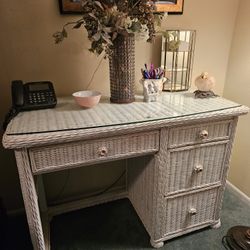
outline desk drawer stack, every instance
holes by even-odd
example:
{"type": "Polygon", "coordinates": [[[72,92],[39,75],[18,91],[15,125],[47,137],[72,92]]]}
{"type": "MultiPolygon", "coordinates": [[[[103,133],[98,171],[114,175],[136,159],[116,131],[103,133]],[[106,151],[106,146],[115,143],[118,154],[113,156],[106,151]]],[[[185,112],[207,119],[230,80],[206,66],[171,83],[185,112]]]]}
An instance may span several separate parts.
{"type": "Polygon", "coordinates": [[[155,247],[162,247],[163,241],[207,226],[220,225],[219,216],[230,156],[233,137],[236,124],[236,120],[230,119],[226,120],[198,123],[187,125],[183,125],[170,128],[162,128],[159,139],[161,147],[165,149],[158,152],[156,159],[156,163],[152,163],[150,168],[150,158],[146,162],[147,168],[142,166],[140,174],[134,173],[132,168],[136,164],[138,169],[139,162],[132,164],[129,170],[133,176],[138,176],[138,179],[130,178],[129,189],[129,197],[137,212],[151,237],[151,244],[155,247]],[[140,189],[152,194],[151,200],[142,196],[140,189]],[[145,179],[147,179],[147,186],[145,186],[145,179]]]}
{"type": "Polygon", "coordinates": [[[182,126],[170,129],[169,133],[167,162],[164,171],[165,184],[164,189],[165,202],[164,215],[163,236],[165,239],[174,237],[178,234],[182,234],[204,226],[213,224],[219,220],[217,212],[220,207],[220,194],[223,189],[225,172],[228,164],[230,143],[230,138],[232,131],[232,120],[226,120],[217,122],[196,124],[188,126],[182,126]]]}

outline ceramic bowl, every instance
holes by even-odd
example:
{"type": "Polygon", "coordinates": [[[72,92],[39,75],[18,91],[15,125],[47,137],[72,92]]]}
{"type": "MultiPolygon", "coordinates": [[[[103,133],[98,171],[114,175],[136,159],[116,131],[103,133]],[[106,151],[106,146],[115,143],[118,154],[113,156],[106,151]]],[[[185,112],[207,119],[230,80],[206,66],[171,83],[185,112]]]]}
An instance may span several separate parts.
{"type": "Polygon", "coordinates": [[[100,100],[101,96],[101,93],[97,91],[94,91],[88,90],[86,91],[79,91],[72,94],[77,104],[82,107],[86,108],[90,108],[98,104],[100,100]]]}

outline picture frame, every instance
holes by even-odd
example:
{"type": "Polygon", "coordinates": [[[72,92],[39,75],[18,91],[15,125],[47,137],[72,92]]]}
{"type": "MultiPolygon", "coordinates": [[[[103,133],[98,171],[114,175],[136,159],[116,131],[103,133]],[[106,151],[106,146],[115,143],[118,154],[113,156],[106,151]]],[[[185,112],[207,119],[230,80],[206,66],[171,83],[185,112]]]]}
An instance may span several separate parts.
{"type": "Polygon", "coordinates": [[[60,13],[63,14],[80,14],[82,13],[82,9],[81,0],[59,0],[59,5],[60,13]]]}
{"type": "MultiPolygon", "coordinates": [[[[168,12],[168,14],[182,14],[183,12],[184,0],[174,0],[162,1],[160,0],[155,3],[156,7],[156,12],[168,12]]],[[[81,4],[81,0],[59,0],[59,6],[61,15],[62,14],[81,14],[82,7],[81,4]]]]}
{"type": "Polygon", "coordinates": [[[175,14],[179,15],[183,14],[184,0],[174,0],[162,1],[160,0],[155,3],[156,7],[156,11],[159,12],[168,12],[168,14],[175,14]]]}

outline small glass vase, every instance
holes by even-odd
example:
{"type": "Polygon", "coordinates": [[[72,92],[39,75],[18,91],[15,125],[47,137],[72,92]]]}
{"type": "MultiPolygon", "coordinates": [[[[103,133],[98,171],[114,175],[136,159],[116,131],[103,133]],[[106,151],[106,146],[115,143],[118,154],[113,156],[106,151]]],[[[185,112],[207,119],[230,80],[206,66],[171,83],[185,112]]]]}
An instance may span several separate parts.
{"type": "Polygon", "coordinates": [[[134,72],[135,64],[135,43],[134,34],[129,34],[128,36],[124,36],[120,35],[115,39],[112,53],[109,58],[110,82],[110,95],[111,93],[110,101],[113,103],[132,103],[135,99],[134,95],[135,83],[135,70],[134,72]]]}

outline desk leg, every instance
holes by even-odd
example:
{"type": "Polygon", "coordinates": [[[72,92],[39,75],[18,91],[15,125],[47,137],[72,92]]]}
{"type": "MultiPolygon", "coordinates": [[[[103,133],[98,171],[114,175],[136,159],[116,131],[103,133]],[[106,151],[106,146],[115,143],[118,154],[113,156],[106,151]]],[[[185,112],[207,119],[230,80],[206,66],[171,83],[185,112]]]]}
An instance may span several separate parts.
{"type": "Polygon", "coordinates": [[[15,153],[16,160],[18,169],[23,198],[24,202],[27,219],[29,227],[30,234],[34,250],[45,250],[45,245],[40,214],[38,204],[38,199],[34,181],[29,160],[28,154],[26,149],[22,149],[20,150],[16,150],[15,153]]]}
{"type": "Polygon", "coordinates": [[[43,231],[44,235],[45,245],[46,250],[50,250],[50,224],[51,218],[48,213],[48,209],[45,191],[43,181],[43,177],[42,175],[38,175],[35,179],[36,179],[36,188],[38,195],[38,199],[40,210],[42,222],[43,231]]]}

